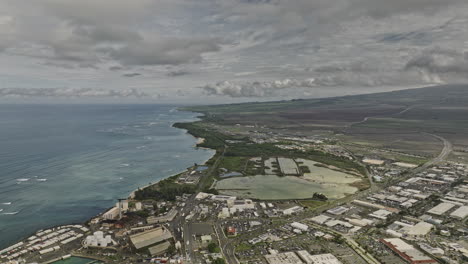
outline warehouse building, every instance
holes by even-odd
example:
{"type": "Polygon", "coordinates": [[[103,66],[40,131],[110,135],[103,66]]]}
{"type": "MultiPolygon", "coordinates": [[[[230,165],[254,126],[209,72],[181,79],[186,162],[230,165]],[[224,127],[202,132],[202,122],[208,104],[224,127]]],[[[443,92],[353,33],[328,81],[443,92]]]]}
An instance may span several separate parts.
{"type": "Polygon", "coordinates": [[[151,216],[147,218],[147,223],[150,224],[164,223],[172,221],[174,219],[178,212],[177,209],[171,209],[168,213],[162,216],[151,216]]]}
{"type": "Polygon", "coordinates": [[[294,222],[291,224],[291,228],[292,226],[293,228],[298,229],[305,232],[309,230],[307,229],[310,228],[306,225],[298,222],[294,222]]]}
{"type": "Polygon", "coordinates": [[[293,252],[283,252],[285,253],[272,254],[266,255],[264,256],[268,263],[271,264],[299,264],[303,263],[299,257],[293,252]]]}
{"type": "Polygon", "coordinates": [[[406,226],[402,228],[402,232],[406,235],[408,239],[417,239],[424,238],[434,227],[432,224],[424,222],[420,222],[413,226],[406,226]]]}
{"type": "Polygon", "coordinates": [[[310,253],[305,250],[301,250],[296,252],[299,257],[305,262],[303,263],[309,264],[313,264],[312,255],[310,253]]]}
{"type": "Polygon", "coordinates": [[[461,220],[465,219],[468,215],[468,206],[462,206],[450,214],[451,217],[461,220]]]}
{"type": "Polygon", "coordinates": [[[151,255],[152,256],[156,256],[164,254],[168,250],[171,245],[171,243],[167,241],[164,242],[155,246],[151,247],[148,249],[151,255]]]}
{"type": "Polygon", "coordinates": [[[138,249],[150,246],[163,241],[168,240],[173,238],[172,234],[167,230],[161,227],[160,227],[153,229],[140,233],[133,235],[130,236],[130,240],[137,250],[138,249]]]}
{"type": "Polygon", "coordinates": [[[433,259],[428,257],[424,254],[415,248],[411,245],[398,238],[389,238],[387,239],[381,239],[382,244],[383,243],[404,260],[408,263],[413,264],[417,264],[438,263],[433,259]]]}
{"type": "Polygon", "coordinates": [[[454,207],[455,207],[455,205],[451,203],[443,202],[434,207],[428,211],[426,212],[428,213],[439,216],[444,214],[448,211],[454,207]]]}
{"type": "Polygon", "coordinates": [[[313,264],[342,264],[334,255],[330,254],[320,254],[318,255],[312,255],[311,258],[313,264]]]}

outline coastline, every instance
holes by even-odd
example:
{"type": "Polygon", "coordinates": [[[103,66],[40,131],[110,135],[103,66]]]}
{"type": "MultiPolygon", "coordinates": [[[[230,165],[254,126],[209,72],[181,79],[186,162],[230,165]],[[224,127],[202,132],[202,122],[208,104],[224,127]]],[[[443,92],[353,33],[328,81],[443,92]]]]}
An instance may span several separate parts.
{"type": "MultiPolygon", "coordinates": [[[[7,244],[5,248],[25,240],[26,239],[31,236],[42,230],[53,228],[56,228],[61,226],[77,224],[85,225],[92,219],[96,217],[100,216],[110,209],[108,207],[101,212],[88,218],[84,221],[71,222],[42,228],[35,231],[15,241],[12,241],[7,244]]],[[[203,138],[197,137],[193,135],[186,129],[176,127],[173,125],[179,122],[174,122],[169,126],[177,129],[181,129],[186,131],[186,133],[196,140],[193,146],[195,148],[211,150],[215,152],[200,165],[204,165],[216,155],[216,150],[211,148],[199,147],[198,145],[203,143],[206,140],[203,138]]],[[[152,183],[145,185],[134,190],[127,196],[129,199],[133,199],[136,191],[150,187],[156,185],[161,181],[175,176],[188,171],[188,167],[178,172],[164,177],[152,183]]],[[[200,120],[200,116],[196,116],[190,121],[186,121],[182,123],[191,123],[196,122],[200,120]]],[[[177,109],[177,111],[188,112],[195,113],[192,111],[181,110],[177,109]]],[[[0,250],[4,249],[4,248],[0,248],[0,250]]]]}

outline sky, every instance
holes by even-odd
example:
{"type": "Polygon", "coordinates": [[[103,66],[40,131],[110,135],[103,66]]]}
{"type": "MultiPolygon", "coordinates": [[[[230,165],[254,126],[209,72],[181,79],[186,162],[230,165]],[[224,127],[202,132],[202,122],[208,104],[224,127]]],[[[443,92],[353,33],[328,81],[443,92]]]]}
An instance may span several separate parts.
{"type": "Polygon", "coordinates": [[[376,92],[451,83],[468,83],[468,1],[462,0],[206,0],[0,0],[0,102],[84,102],[219,103],[321,97],[376,92]]]}

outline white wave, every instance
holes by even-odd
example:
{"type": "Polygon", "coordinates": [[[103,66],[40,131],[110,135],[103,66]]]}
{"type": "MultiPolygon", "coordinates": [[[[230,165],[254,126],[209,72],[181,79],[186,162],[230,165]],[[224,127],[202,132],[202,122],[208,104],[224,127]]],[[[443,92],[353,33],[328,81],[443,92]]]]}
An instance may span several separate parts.
{"type": "Polygon", "coordinates": [[[127,163],[123,163],[118,166],[123,167],[128,167],[131,165],[127,163]]]}
{"type": "Polygon", "coordinates": [[[3,215],[15,215],[19,213],[18,211],[14,212],[11,212],[3,213],[3,215]]]}
{"type": "Polygon", "coordinates": [[[29,178],[21,178],[16,180],[19,182],[26,182],[30,180],[29,178]]]}
{"type": "Polygon", "coordinates": [[[1,212],[5,209],[0,209],[0,213],[1,212]]]}
{"type": "Polygon", "coordinates": [[[9,202],[6,202],[2,203],[2,205],[11,205],[13,203],[9,202]]]}
{"type": "Polygon", "coordinates": [[[40,179],[35,180],[39,182],[44,182],[48,180],[44,178],[40,178],[40,179]]]}

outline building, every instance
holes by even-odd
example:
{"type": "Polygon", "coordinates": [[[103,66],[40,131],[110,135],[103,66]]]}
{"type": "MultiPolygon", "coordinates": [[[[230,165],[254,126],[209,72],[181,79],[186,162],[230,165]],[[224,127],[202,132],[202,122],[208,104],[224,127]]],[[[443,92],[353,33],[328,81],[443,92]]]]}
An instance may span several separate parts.
{"type": "Polygon", "coordinates": [[[293,252],[283,252],[285,253],[274,254],[264,255],[265,258],[269,264],[301,264],[303,263],[299,257],[293,252]]]}
{"type": "Polygon", "coordinates": [[[207,198],[213,195],[211,194],[206,193],[202,192],[200,192],[196,195],[195,199],[198,200],[202,200],[207,198]]]}
{"type": "Polygon", "coordinates": [[[235,200],[238,198],[234,196],[220,195],[214,195],[210,197],[212,198],[211,199],[215,201],[222,201],[235,200]]]}
{"type": "Polygon", "coordinates": [[[384,164],[386,162],[382,160],[372,159],[366,159],[368,158],[364,159],[363,158],[362,162],[370,165],[374,165],[379,166],[384,164]]]}
{"type": "Polygon", "coordinates": [[[393,165],[404,168],[410,169],[418,167],[418,165],[414,164],[407,163],[401,162],[397,162],[393,163],[393,165]]]}
{"type": "Polygon", "coordinates": [[[428,257],[418,250],[411,245],[398,238],[389,238],[385,239],[381,239],[382,244],[383,243],[408,263],[414,264],[438,263],[433,259],[428,257]]]}
{"type": "Polygon", "coordinates": [[[141,202],[136,202],[135,205],[135,211],[139,211],[142,210],[142,206],[143,207],[141,202]]]}
{"type": "Polygon", "coordinates": [[[297,251],[296,254],[305,262],[303,263],[309,264],[313,264],[312,255],[308,252],[305,250],[299,250],[301,251],[297,251]]]}
{"type": "Polygon", "coordinates": [[[295,222],[294,221],[291,225],[291,227],[294,227],[292,228],[298,229],[305,232],[309,230],[307,229],[310,228],[306,225],[301,223],[295,222]]]}
{"type": "Polygon", "coordinates": [[[422,250],[432,255],[437,257],[441,257],[444,256],[445,252],[443,249],[439,248],[435,248],[425,243],[420,243],[419,246],[422,250]]]}
{"type": "Polygon", "coordinates": [[[151,255],[152,256],[156,256],[164,254],[168,250],[171,245],[171,243],[167,241],[166,241],[162,243],[149,248],[150,249],[148,249],[151,255]]]}
{"type": "Polygon", "coordinates": [[[392,213],[392,212],[382,209],[378,210],[370,214],[369,215],[369,216],[382,220],[386,220],[392,213]]]}
{"type": "Polygon", "coordinates": [[[151,216],[146,219],[148,224],[151,224],[164,223],[172,221],[174,219],[178,212],[175,208],[173,208],[166,214],[162,216],[151,216]]]}
{"type": "Polygon", "coordinates": [[[328,213],[335,215],[340,215],[348,211],[349,209],[349,208],[341,206],[340,206],[338,207],[337,207],[327,210],[327,214],[328,213]]]}
{"type": "Polygon", "coordinates": [[[316,216],[310,219],[312,221],[316,223],[321,225],[325,223],[329,220],[331,219],[331,218],[325,215],[321,215],[323,214],[316,216]]]}
{"type": "Polygon", "coordinates": [[[201,236],[201,241],[203,245],[206,245],[210,243],[211,241],[212,243],[212,236],[210,235],[205,235],[201,236]]]}
{"type": "Polygon", "coordinates": [[[312,255],[311,258],[311,263],[316,264],[342,264],[334,255],[330,254],[321,254],[317,255],[312,255]]]}
{"type": "Polygon", "coordinates": [[[468,215],[468,206],[462,206],[450,214],[451,217],[461,220],[465,219],[468,215]]]}
{"type": "Polygon", "coordinates": [[[428,213],[439,216],[444,214],[448,211],[452,209],[455,205],[451,203],[443,202],[434,207],[428,211],[426,212],[428,213]]]}
{"type": "Polygon", "coordinates": [[[118,207],[114,207],[104,213],[102,216],[103,219],[109,220],[113,220],[118,218],[120,213],[120,211],[118,207]]]}
{"type": "Polygon", "coordinates": [[[129,236],[132,243],[135,247],[137,249],[143,248],[163,241],[168,240],[173,238],[172,234],[167,230],[161,227],[160,227],[129,236]]]}
{"type": "Polygon", "coordinates": [[[364,227],[370,225],[371,225],[375,222],[369,219],[358,219],[354,218],[350,219],[347,218],[346,220],[351,224],[355,226],[364,227]]]}
{"type": "Polygon", "coordinates": [[[85,247],[91,246],[94,247],[106,247],[115,243],[112,239],[110,235],[108,235],[104,236],[104,233],[101,231],[97,231],[92,234],[94,235],[87,236],[83,243],[85,247]]]}
{"type": "Polygon", "coordinates": [[[413,226],[406,226],[402,228],[402,232],[406,235],[408,239],[417,239],[424,238],[434,227],[432,224],[424,222],[420,222],[413,226]]]}
{"type": "Polygon", "coordinates": [[[222,209],[219,213],[218,216],[218,218],[222,219],[231,217],[230,216],[230,213],[229,208],[225,207],[223,208],[222,209]]]}
{"type": "Polygon", "coordinates": [[[226,200],[228,208],[233,209],[236,211],[240,211],[249,210],[255,209],[255,204],[252,200],[248,199],[244,199],[246,200],[226,200]]]}
{"type": "Polygon", "coordinates": [[[286,215],[291,215],[297,213],[298,213],[304,210],[304,208],[299,206],[296,206],[283,210],[283,214],[286,215]]]}
{"type": "Polygon", "coordinates": [[[235,227],[229,226],[226,229],[227,236],[228,235],[233,236],[237,235],[237,231],[235,227]]]}

